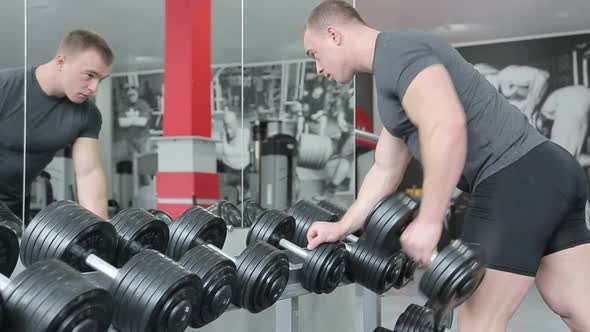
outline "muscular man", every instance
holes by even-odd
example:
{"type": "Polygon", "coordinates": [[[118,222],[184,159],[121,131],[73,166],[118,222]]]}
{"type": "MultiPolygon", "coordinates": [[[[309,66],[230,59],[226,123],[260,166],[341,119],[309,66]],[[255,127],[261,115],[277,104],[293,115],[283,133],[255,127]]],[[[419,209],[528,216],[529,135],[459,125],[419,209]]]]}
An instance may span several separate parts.
{"type": "Polygon", "coordinates": [[[532,124],[532,116],[533,112],[543,97],[547,89],[549,74],[548,72],[540,69],[528,66],[524,66],[510,65],[499,71],[489,65],[483,64],[478,64],[474,66],[480,73],[484,74],[485,78],[512,104],[521,110],[527,117],[532,124]]]}
{"type": "Polygon", "coordinates": [[[449,44],[435,35],[412,30],[381,32],[366,25],[353,7],[344,1],[325,0],[313,10],[305,26],[304,45],[306,53],[315,60],[318,73],[340,83],[350,82],[356,72],[373,73],[376,84],[379,114],[384,127],[377,145],[374,164],[364,179],[356,200],[338,223],[315,222],[308,232],[309,249],[325,241],[335,241],[361,228],[370,209],[385,195],[397,189],[412,155],[421,162],[424,170],[423,193],[419,214],[400,237],[404,252],[427,265],[441,235],[444,218],[455,187],[470,193],[469,207],[465,216],[462,239],[483,255],[488,267],[485,277],[476,291],[459,309],[459,331],[506,331],[508,323],[534,282],[548,305],[574,331],[590,331],[590,317],[587,313],[590,303],[590,264],[579,263],[590,261],[590,232],[586,227],[584,217],[587,188],[586,178],[580,166],[567,150],[548,140],[529,124],[526,117],[513,106],[449,44]]]}
{"type": "MultiPolygon", "coordinates": [[[[22,215],[23,200],[27,200],[31,183],[36,176],[48,165],[58,151],[71,145],[79,203],[101,217],[107,218],[106,178],[100,161],[99,136],[102,122],[99,110],[88,98],[97,91],[100,82],[110,74],[113,61],[113,53],[106,41],[94,32],[82,30],[76,30],[67,34],[59,46],[55,57],[46,63],[26,70],[27,99],[26,130],[26,174],[24,180],[26,189],[23,198],[22,187],[23,154],[24,92],[25,73],[21,69],[0,73],[0,199],[17,215],[22,215]]],[[[25,207],[25,222],[27,222],[28,207],[25,207]]]]}

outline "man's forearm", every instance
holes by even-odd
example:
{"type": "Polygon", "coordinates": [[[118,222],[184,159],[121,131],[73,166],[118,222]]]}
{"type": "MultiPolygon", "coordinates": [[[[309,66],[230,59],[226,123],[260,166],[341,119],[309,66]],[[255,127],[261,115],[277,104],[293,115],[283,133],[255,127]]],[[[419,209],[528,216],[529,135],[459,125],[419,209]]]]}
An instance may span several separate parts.
{"type": "Polygon", "coordinates": [[[350,208],[343,217],[342,220],[347,229],[346,233],[349,234],[361,229],[364,225],[365,220],[370,210],[386,195],[396,190],[400,183],[406,168],[401,166],[399,169],[384,169],[377,165],[373,165],[365,177],[361,186],[357,198],[350,208]]]}
{"type": "Polygon", "coordinates": [[[425,134],[420,136],[421,144],[422,161],[424,170],[423,194],[420,211],[420,216],[429,221],[442,223],[452,195],[462,173],[466,156],[467,135],[464,123],[458,122],[446,124],[441,124],[429,134],[425,134]]]}
{"type": "Polygon", "coordinates": [[[108,219],[106,177],[102,169],[98,169],[77,178],[77,188],[79,203],[84,207],[99,216],[105,219],[108,219]]]}

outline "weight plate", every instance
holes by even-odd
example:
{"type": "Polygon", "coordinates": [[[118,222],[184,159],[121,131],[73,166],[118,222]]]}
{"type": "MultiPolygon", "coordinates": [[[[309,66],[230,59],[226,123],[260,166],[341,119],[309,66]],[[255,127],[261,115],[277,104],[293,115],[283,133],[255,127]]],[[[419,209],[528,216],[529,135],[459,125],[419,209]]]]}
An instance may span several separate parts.
{"type": "Polygon", "coordinates": [[[254,242],[247,247],[240,255],[237,259],[236,263],[237,271],[237,279],[233,293],[232,303],[253,313],[257,313],[266,309],[274,304],[280,297],[287,285],[289,278],[289,264],[287,256],[279,250],[264,242],[254,242]]]}
{"type": "Polygon", "coordinates": [[[17,216],[2,202],[0,202],[0,222],[10,226],[16,233],[18,237],[22,237],[23,224],[22,220],[17,216]]]}
{"type": "Polygon", "coordinates": [[[174,221],[172,217],[166,212],[162,210],[158,209],[148,209],[147,212],[151,214],[155,217],[165,222],[168,226],[172,225],[174,221]]]}
{"type": "Polygon", "coordinates": [[[247,199],[241,204],[237,207],[243,212],[243,219],[244,227],[249,227],[258,219],[259,215],[264,212],[261,206],[259,206],[256,202],[251,199],[247,199]]]}
{"type": "Polygon", "coordinates": [[[432,309],[424,307],[421,307],[420,310],[417,315],[419,324],[417,327],[419,328],[414,331],[427,332],[434,331],[435,325],[435,313],[432,309]]]}
{"type": "Polygon", "coordinates": [[[357,249],[355,253],[354,262],[351,263],[352,272],[357,283],[371,290],[377,292],[374,286],[371,282],[372,275],[376,272],[374,267],[371,263],[372,256],[371,253],[371,249],[369,248],[364,240],[360,240],[356,243],[358,244],[357,249]]]}
{"type": "Polygon", "coordinates": [[[377,327],[372,331],[375,332],[392,332],[392,331],[383,327],[377,327]]]}
{"type": "Polygon", "coordinates": [[[227,225],[231,225],[235,227],[242,227],[242,221],[241,212],[239,208],[233,204],[227,201],[223,200],[211,206],[207,210],[213,214],[223,219],[227,225]]]}
{"type": "Polygon", "coordinates": [[[0,220],[0,273],[8,278],[12,274],[16,266],[18,260],[19,250],[19,243],[16,231],[12,227],[9,223],[0,220]]]}
{"type": "Polygon", "coordinates": [[[393,287],[396,289],[400,289],[406,286],[410,282],[414,279],[414,274],[418,267],[418,263],[416,262],[406,254],[402,250],[396,255],[401,258],[402,264],[402,268],[401,273],[398,279],[395,283],[393,287]]]}
{"type": "Polygon", "coordinates": [[[395,257],[397,256],[393,255],[385,256],[384,254],[370,250],[366,258],[371,268],[371,273],[367,275],[369,284],[371,290],[378,294],[381,294],[389,290],[393,285],[392,278],[395,278],[401,272],[401,266],[396,266],[395,257]]]}
{"type": "Polygon", "coordinates": [[[287,213],[295,219],[296,229],[293,238],[293,243],[294,243],[301,247],[306,247],[308,243],[307,240],[307,233],[312,224],[317,221],[334,222],[337,220],[336,215],[306,200],[300,200],[288,209],[287,213]]]}
{"type": "Polygon", "coordinates": [[[403,231],[412,220],[413,215],[411,210],[407,206],[403,204],[399,194],[389,195],[380,203],[378,208],[367,218],[364,237],[372,247],[387,254],[393,254],[401,249],[401,245],[399,239],[403,231]]]}
{"type": "Polygon", "coordinates": [[[190,327],[197,328],[202,327],[215,320],[223,314],[231,302],[232,294],[232,289],[236,281],[236,267],[233,262],[215,251],[205,246],[198,246],[191,249],[180,259],[178,263],[199,277],[203,284],[203,290],[202,303],[200,307],[193,308],[191,323],[190,327]]]}
{"type": "Polygon", "coordinates": [[[116,263],[117,268],[123,266],[138,250],[145,249],[153,249],[164,254],[168,246],[169,230],[167,224],[162,220],[155,217],[144,209],[136,208],[129,208],[121,211],[110,220],[117,231],[118,235],[118,245],[116,263]]]}
{"type": "Polygon", "coordinates": [[[37,331],[104,331],[108,330],[113,313],[113,298],[105,289],[95,286],[80,274],[64,263],[56,260],[51,259],[34,263],[12,279],[3,293],[7,320],[5,328],[12,331],[32,332],[37,331]]]}
{"type": "Polygon", "coordinates": [[[223,220],[201,207],[196,206],[187,210],[178,217],[175,222],[170,228],[170,240],[167,255],[173,259],[177,260],[193,247],[208,243],[222,250],[227,234],[227,226],[223,220]]]}
{"type": "Polygon", "coordinates": [[[60,259],[81,272],[87,272],[92,270],[82,260],[82,254],[75,248],[81,248],[98,256],[107,262],[113,263],[116,252],[117,237],[115,227],[72,201],[57,201],[42,209],[33,219],[24,232],[21,244],[20,258],[24,265],[28,266],[35,262],[51,258],[60,259]]]}
{"type": "Polygon", "coordinates": [[[446,261],[449,261],[448,266],[444,274],[439,279],[435,286],[435,291],[437,294],[437,300],[442,304],[446,306],[456,306],[457,304],[452,302],[463,301],[467,298],[458,293],[461,289],[456,288],[465,280],[469,280],[469,272],[470,260],[465,257],[466,255],[455,249],[456,258],[451,263],[449,256],[446,261]]]}
{"type": "Polygon", "coordinates": [[[344,208],[333,202],[326,200],[322,200],[317,203],[318,206],[323,208],[336,216],[337,219],[340,219],[345,214],[347,210],[344,208]]]}
{"type": "Polygon", "coordinates": [[[373,243],[374,247],[388,254],[392,254],[401,250],[400,235],[400,226],[403,228],[401,232],[413,221],[413,211],[408,208],[404,205],[387,219],[382,219],[381,230],[376,235],[376,239],[373,243]]]}
{"type": "Polygon", "coordinates": [[[414,313],[418,310],[419,306],[415,304],[410,304],[398,318],[395,325],[394,330],[394,332],[408,332],[411,325],[412,327],[413,325],[413,317],[414,313]]]}
{"type": "Polygon", "coordinates": [[[424,273],[420,281],[419,286],[420,291],[429,299],[434,301],[435,303],[439,303],[440,293],[444,284],[448,279],[451,274],[455,272],[450,268],[456,260],[461,258],[459,254],[453,246],[447,246],[443,251],[438,254],[424,273]]]}
{"type": "Polygon", "coordinates": [[[395,267],[390,264],[394,263],[391,261],[393,257],[385,256],[383,253],[377,252],[367,246],[364,240],[359,240],[351,251],[350,259],[351,261],[350,266],[356,282],[368,289],[378,294],[381,294],[389,290],[393,284],[387,280],[393,276],[387,276],[388,273],[395,274],[395,267]]]}
{"type": "Polygon", "coordinates": [[[392,288],[396,286],[396,283],[403,271],[403,259],[399,255],[395,255],[385,256],[381,254],[374,253],[374,255],[379,257],[379,259],[376,263],[378,267],[376,274],[375,272],[376,285],[374,290],[377,294],[381,294],[386,292],[392,288]]]}
{"type": "Polygon", "coordinates": [[[200,278],[167,257],[152,249],[147,249],[133,256],[121,269],[112,284],[111,291],[118,305],[113,318],[113,326],[122,331],[147,331],[151,332],[162,331],[184,331],[189,325],[193,308],[197,308],[201,305],[202,285],[200,278]]]}
{"type": "Polygon", "coordinates": [[[445,285],[445,287],[441,293],[441,302],[447,305],[450,310],[457,307],[467,300],[475,291],[481,283],[485,274],[485,269],[478,260],[473,258],[468,260],[459,268],[459,272],[455,273],[449,281],[445,285]]]}
{"type": "Polygon", "coordinates": [[[307,257],[304,261],[303,266],[299,271],[299,280],[302,280],[302,286],[306,289],[317,294],[326,294],[330,293],[339,285],[343,278],[348,254],[342,243],[323,243],[308,253],[307,257]]]}
{"type": "Polygon", "coordinates": [[[264,241],[276,247],[280,246],[278,243],[280,239],[292,240],[295,230],[295,222],[294,218],[280,211],[272,210],[268,210],[262,214],[249,230],[247,237],[247,245],[259,241],[264,241]]]}
{"type": "Polygon", "coordinates": [[[359,248],[359,243],[360,241],[357,242],[350,245],[349,244],[348,257],[347,264],[345,272],[345,275],[348,280],[352,282],[356,281],[356,278],[353,272],[354,266],[356,263],[358,259],[358,254],[357,252],[363,248],[359,248]]]}

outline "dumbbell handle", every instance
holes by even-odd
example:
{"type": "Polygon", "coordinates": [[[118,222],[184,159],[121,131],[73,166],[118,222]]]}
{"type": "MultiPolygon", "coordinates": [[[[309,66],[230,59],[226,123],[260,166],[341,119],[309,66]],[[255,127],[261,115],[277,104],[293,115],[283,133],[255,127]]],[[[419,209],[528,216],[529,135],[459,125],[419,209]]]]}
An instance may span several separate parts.
{"type": "Polygon", "coordinates": [[[283,239],[280,239],[278,243],[280,247],[281,247],[287,250],[304,259],[306,259],[309,253],[308,251],[287,240],[283,239]]]}
{"type": "Polygon", "coordinates": [[[351,234],[348,235],[344,238],[350,242],[355,243],[360,239],[356,236],[351,234]]]}
{"type": "Polygon", "coordinates": [[[91,254],[86,257],[85,262],[87,265],[104,274],[108,276],[112,281],[116,278],[119,272],[118,269],[94,254],[91,254]]]}
{"type": "Polygon", "coordinates": [[[10,281],[7,277],[2,274],[0,274],[0,291],[2,291],[7,288],[10,281]]]}
{"type": "Polygon", "coordinates": [[[114,280],[120,271],[115,267],[96,255],[92,254],[87,250],[76,244],[75,243],[70,250],[71,253],[78,257],[82,258],[85,264],[106,275],[112,280],[114,280]]]}
{"type": "Polygon", "coordinates": [[[203,246],[206,246],[208,248],[213,250],[223,256],[230,260],[235,264],[236,262],[236,258],[224,252],[215,246],[209,243],[208,243],[203,246]]]}

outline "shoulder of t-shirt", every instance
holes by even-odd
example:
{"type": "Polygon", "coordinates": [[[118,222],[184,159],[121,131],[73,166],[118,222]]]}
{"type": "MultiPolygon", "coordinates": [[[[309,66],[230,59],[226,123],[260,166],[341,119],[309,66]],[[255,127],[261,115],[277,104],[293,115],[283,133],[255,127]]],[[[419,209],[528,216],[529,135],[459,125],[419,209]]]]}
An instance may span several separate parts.
{"type": "Polygon", "coordinates": [[[410,29],[406,29],[393,32],[387,37],[393,47],[389,47],[391,54],[388,54],[395,64],[393,71],[394,79],[394,90],[399,99],[402,100],[409,85],[419,72],[431,64],[440,63],[436,49],[439,49],[445,43],[441,38],[432,33],[410,29]]]}
{"type": "Polygon", "coordinates": [[[25,73],[26,73],[30,72],[28,70],[25,72],[25,68],[11,68],[7,69],[1,69],[0,72],[0,85],[5,86],[3,85],[10,84],[12,83],[10,82],[20,81],[24,81],[25,77],[25,73]]]}
{"type": "Polygon", "coordinates": [[[88,100],[87,102],[86,100],[86,106],[87,110],[100,115],[100,111],[97,105],[92,101],[88,100]]]}
{"type": "Polygon", "coordinates": [[[433,33],[425,31],[414,29],[399,29],[401,30],[389,31],[384,32],[389,38],[396,39],[402,41],[413,41],[408,44],[404,44],[398,45],[401,47],[406,46],[410,47],[417,42],[430,42],[440,40],[442,40],[441,37],[433,33]]]}

